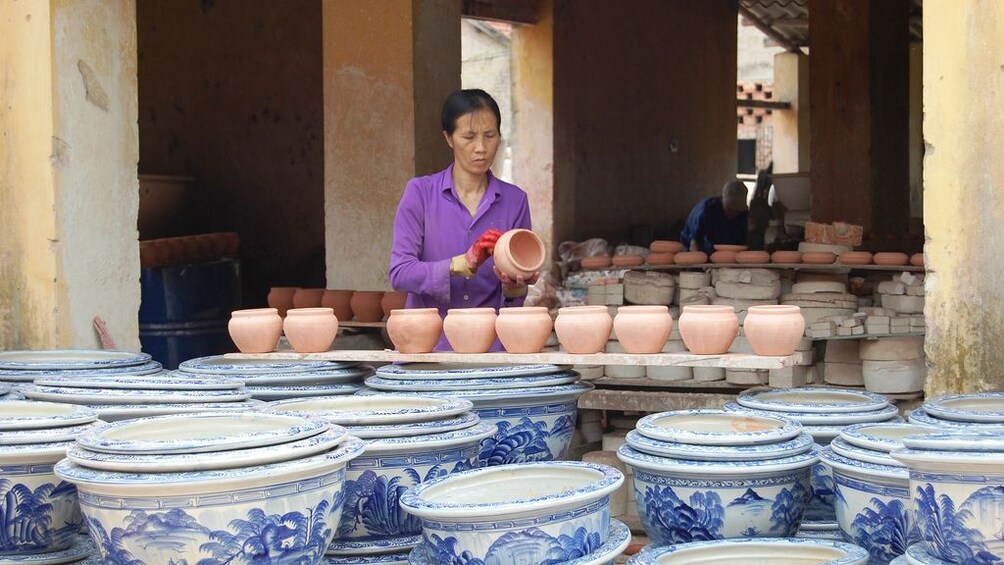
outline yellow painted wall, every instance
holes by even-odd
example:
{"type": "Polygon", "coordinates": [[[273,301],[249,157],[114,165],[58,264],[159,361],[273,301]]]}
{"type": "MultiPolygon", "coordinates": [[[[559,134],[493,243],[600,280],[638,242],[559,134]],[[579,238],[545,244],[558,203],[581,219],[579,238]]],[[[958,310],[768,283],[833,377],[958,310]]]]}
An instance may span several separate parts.
{"type": "Polygon", "coordinates": [[[929,372],[926,395],[1004,389],[1004,307],[1004,228],[1004,160],[1000,159],[1004,138],[1004,70],[1000,56],[1000,46],[1004,40],[1004,3],[993,0],[927,0],[924,4],[923,21],[924,133],[926,148],[924,160],[924,217],[927,239],[925,250],[928,270],[926,311],[929,372]]]}

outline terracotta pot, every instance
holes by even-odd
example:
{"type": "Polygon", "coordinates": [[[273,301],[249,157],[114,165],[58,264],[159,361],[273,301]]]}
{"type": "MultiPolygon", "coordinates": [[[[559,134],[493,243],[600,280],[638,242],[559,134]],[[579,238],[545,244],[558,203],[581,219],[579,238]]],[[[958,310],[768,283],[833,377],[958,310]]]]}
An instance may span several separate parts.
{"type": "Polygon", "coordinates": [[[341,321],[349,321],[353,319],[354,315],[350,303],[353,293],[351,290],[325,290],[321,300],[321,306],[324,307],[332,308],[336,317],[341,321]]]}
{"type": "Polygon", "coordinates": [[[489,351],[496,338],[495,324],[497,316],[494,308],[460,308],[456,309],[449,309],[443,323],[443,330],[453,350],[459,353],[483,353],[489,351]]]}
{"type": "Polygon", "coordinates": [[[900,266],[909,264],[910,257],[905,253],[900,253],[880,252],[873,255],[873,260],[876,265],[900,266]]]}
{"type": "Polygon", "coordinates": [[[713,247],[715,251],[728,251],[739,252],[748,250],[748,246],[744,245],[722,244],[715,244],[713,247]]]}
{"type": "Polygon", "coordinates": [[[265,353],[273,351],[276,347],[282,331],[282,320],[276,308],[260,308],[233,311],[232,316],[228,324],[228,328],[232,341],[242,353],[265,353]]]}
{"type": "Polygon", "coordinates": [[[658,305],[637,305],[635,306],[622,306],[618,309],[613,325],[614,331],[620,344],[627,353],[638,354],[657,353],[661,352],[669,338],[674,323],[667,307],[658,305]]]}
{"type": "Polygon", "coordinates": [[[717,305],[684,306],[679,321],[679,332],[684,343],[690,352],[696,354],[722,354],[727,352],[738,334],[739,323],[734,307],[717,305]]]}
{"type": "Polygon", "coordinates": [[[582,269],[601,269],[610,268],[613,259],[608,255],[601,255],[597,256],[584,257],[580,262],[582,269]]]}
{"type": "Polygon", "coordinates": [[[553,323],[546,307],[511,307],[500,309],[495,324],[496,333],[505,350],[511,353],[536,353],[541,351],[552,332],[553,323]]]}
{"type": "Polygon", "coordinates": [[[381,306],[383,314],[385,318],[389,317],[391,311],[395,309],[401,309],[405,308],[407,293],[399,291],[386,291],[381,300],[381,306]]]}
{"type": "Polygon", "coordinates": [[[328,351],[337,335],[338,327],[338,321],[331,308],[317,307],[289,309],[283,323],[283,331],[292,348],[299,353],[315,353],[328,351]]]}
{"type": "Polygon", "coordinates": [[[717,264],[734,263],[736,262],[736,258],[737,252],[733,251],[721,250],[723,251],[715,251],[710,257],[710,261],[717,264]]]}
{"type": "Polygon", "coordinates": [[[753,352],[758,355],[771,356],[784,356],[791,355],[795,350],[805,331],[805,321],[798,306],[780,305],[750,306],[743,325],[745,337],[749,340],[753,352]]]}
{"type": "Polygon", "coordinates": [[[628,255],[614,255],[611,260],[613,266],[622,267],[628,267],[644,265],[645,259],[642,255],[630,254],[628,255]]]}
{"type": "Polygon", "coordinates": [[[650,251],[654,253],[678,253],[684,251],[684,246],[679,241],[656,240],[651,242],[650,247],[650,251]]]}
{"type": "Polygon", "coordinates": [[[294,308],[315,308],[322,307],[322,299],[325,289],[321,288],[298,288],[294,294],[292,303],[294,308]]]}
{"type": "Polygon", "coordinates": [[[383,291],[355,291],[352,295],[350,301],[350,307],[355,316],[356,320],[363,322],[378,322],[382,320],[383,316],[383,311],[380,304],[382,299],[383,291]]]}
{"type": "Polygon", "coordinates": [[[613,322],[606,306],[576,306],[560,308],[554,324],[554,328],[559,341],[566,351],[575,354],[585,354],[598,353],[604,349],[611,333],[613,322]]]}
{"type": "Polygon", "coordinates": [[[646,258],[646,263],[650,265],[668,265],[673,264],[673,260],[675,253],[665,252],[652,252],[646,258]]]}
{"type": "Polygon", "coordinates": [[[872,253],[865,251],[850,251],[839,254],[838,260],[841,264],[854,265],[864,265],[871,264],[873,257],[872,253]]]}
{"type": "Polygon", "coordinates": [[[707,253],[701,252],[688,252],[680,252],[674,255],[674,262],[677,264],[699,264],[706,263],[708,259],[707,253]]]}
{"type": "Polygon", "coordinates": [[[387,321],[387,332],[396,349],[401,353],[427,353],[433,351],[442,333],[443,321],[436,308],[417,308],[413,309],[395,309],[391,311],[387,321]]]}
{"type": "Polygon", "coordinates": [[[771,261],[775,263],[786,264],[802,263],[802,253],[797,251],[780,250],[775,252],[771,256],[771,261]]]}
{"type": "Polygon", "coordinates": [[[518,277],[528,278],[540,270],[545,260],[546,252],[543,242],[534,232],[526,229],[514,229],[506,232],[497,240],[493,253],[495,264],[501,272],[514,279],[518,277]]]}
{"type": "Polygon", "coordinates": [[[736,262],[742,264],[764,264],[770,262],[770,254],[765,251],[741,251],[736,254],[736,262]]]}
{"type": "Polygon", "coordinates": [[[269,307],[277,309],[279,317],[284,317],[288,309],[293,308],[293,296],[300,287],[272,287],[268,295],[267,300],[269,307]]]}
{"type": "Polygon", "coordinates": [[[923,253],[914,253],[910,258],[910,264],[914,266],[921,267],[925,266],[925,258],[923,253]]]}
{"type": "Polygon", "coordinates": [[[804,252],[802,255],[802,262],[808,264],[832,264],[836,259],[836,255],[831,252],[804,252]]]}

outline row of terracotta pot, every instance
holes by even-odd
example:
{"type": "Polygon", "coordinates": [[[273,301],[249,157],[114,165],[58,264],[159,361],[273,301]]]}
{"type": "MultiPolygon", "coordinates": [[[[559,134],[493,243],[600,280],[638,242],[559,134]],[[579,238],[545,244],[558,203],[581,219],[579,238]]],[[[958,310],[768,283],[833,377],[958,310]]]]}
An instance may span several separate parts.
{"type": "Polygon", "coordinates": [[[211,233],[177,237],[145,240],[139,242],[140,262],[142,268],[155,268],[217,259],[237,254],[240,243],[240,236],[235,232],[217,232],[211,233]]]}
{"type": "Polygon", "coordinates": [[[288,309],[285,318],[280,316],[276,308],[249,309],[233,311],[228,326],[228,330],[234,343],[242,353],[268,353],[275,349],[280,337],[284,333],[292,348],[299,353],[315,353],[329,350],[337,334],[339,323],[331,308],[315,307],[309,308],[288,309]]]}
{"type": "Polygon", "coordinates": [[[332,290],[320,288],[272,287],[268,296],[268,306],[277,309],[280,317],[285,317],[287,311],[292,308],[315,308],[320,307],[331,308],[339,321],[378,322],[386,318],[393,309],[404,308],[407,296],[406,292],[392,291],[374,291],[332,290]]]}

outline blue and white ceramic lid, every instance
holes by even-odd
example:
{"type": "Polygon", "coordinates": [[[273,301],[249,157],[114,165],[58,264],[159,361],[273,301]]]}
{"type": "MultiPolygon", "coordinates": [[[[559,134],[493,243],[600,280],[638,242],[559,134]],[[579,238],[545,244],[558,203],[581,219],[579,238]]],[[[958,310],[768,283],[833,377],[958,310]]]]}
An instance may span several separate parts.
{"type": "Polygon", "coordinates": [[[78,374],[64,374],[37,378],[34,382],[35,386],[68,387],[82,389],[160,390],[193,391],[236,390],[244,385],[239,379],[190,377],[173,373],[168,371],[142,376],[131,375],[78,374]]]}
{"type": "Polygon", "coordinates": [[[408,423],[398,423],[382,425],[348,426],[350,433],[363,439],[394,438],[398,437],[423,436],[468,428],[476,425],[480,420],[479,416],[471,411],[454,416],[447,417],[442,419],[408,423]]]}
{"type": "Polygon", "coordinates": [[[275,463],[308,457],[327,452],[335,448],[349,437],[344,428],[334,426],[320,434],[277,445],[211,452],[159,454],[140,454],[104,453],[87,449],[79,445],[70,445],[65,456],[75,463],[88,468],[111,471],[144,473],[199,471],[253,466],[275,463]]]}
{"type": "Polygon", "coordinates": [[[936,418],[926,413],[922,407],[915,409],[908,414],[908,422],[915,424],[935,427],[946,431],[950,430],[957,431],[983,433],[983,432],[998,433],[1004,434],[1004,424],[982,423],[947,420],[936,418]]]}
{"type": "Polygon", "coordinates": [[[655,440],[702,445],[745,445],[775,443],[792,439],[801,433],[801,425],[796,422],[767,413],[702,409],[700,410],[680,410],[648,415],[638,421],[636,428],[639,433],[655,440]]]}
{"type": "Polygon", "coordinates": [[[739,461],[703,461],[667,458],[641,452],[624,443],[618,448],[617,455],[620,460],[631,466],[657,473],[668,472],[700,476],[746,475],[776,473],[811,467],[819,460],[819,448],[815,446],[806,453],[775,459],[739,461]]]}
{"type": "Polygon", "coordinates": [[[27,384],[20,387],[20,392],[30,399],[78,404],[150,404],[173,403],[230,402],[242,401],[251,398],[251,394],[243,389],[225,390],[137,390],[61,387],[54,387],[32,384],[27,384]]]}
{"type": "Polygon", "coordinates": [[[909,435],[918,435],[939,431],[934,427],[915,424],[890,422],[872,423],[857,424],[845,427],[840,432],[840,437],[849,444],[866,449],[888,453],[893,450],[903,447],[903,438],[909,435]]]}
{"type": "MultiPolygon", "coordinates": [[[[325,555],[321,560],[320,565],[408,565],[409,562],[408,557],[411,551],[410,549],[402,552],[374,555],[347,555],[343,556],[335,555],[325,555]]],[[[333,540],[334,544],[340,540],[333,540]]]]}
{"type": "Polygon", "coordinates": [[[563,508],[572,505],[585,505],[610,494],[624,482],[624,475],[613,467],[585,462],[569,461],[550,461],[513,464],[482,468],[454,473],[430,480],[407,490],[400,499],[400,505],[406,512],[425,518],[440,520],[461,519],[498,520],[510,515],[550,508],[563,508]]]}
{"type": "Polygon", "coordinates": [[[692,542],[657,547],[647,546],[628,561],[628,565],[692,565],[696,563],[761,563],[773,565],[796,565],[808,563],[815,565],[866,565],[869,559],[867,551],[856,545],[840,541],[797,538],[742,538],[692,542]]]}
{"type": "Polygon", "coordinates": [[[849,425],[857,423],[888,421],[898,416],[898,408],[893,405],[888,405],[881,409],[864,412],[817,412],[813,413],[807,412],[792,412],[776,410],[765,411],[748,408],[733,402],[728,402],[723,408],[728,411],[743,411],[766,415],[775,415],[787,418],[805,425],[849,425]]]}
{"type": "MultiPolygon", "coordinates": [[[[420,396],[429,396],[452,397],[471,400],[474,404],[475,409],[495,401],[512,401],[516,400],[527,402],[538,400],[558,401],[575,398],[596,388],[590,383],[582,381],[570,384],[542,387],[524,388],[517,391],[509,390],[467,390],[412,392],[398,392],[394,394],[412,394],[420,396]]],[[[387,391],[378,391],[374,389],[366,389],[357,393],[357,395],[372,395],[387,394],[387,391]]]]}
{"type": "Polygon", "coordinates": [[[264,402],[252,399],[239,402],[179,403],[127,404],[112,405],[108,404],[93,404],[87,406],[96,412],[101,419],[109,422],[137,418],[181,414],[230,413],[258,411],[265,406],[264,402]]]}
{"type": "Polygon", "coordinates": [[[129,420],[102,425],[77,438],[78,444],[87,449],[107,453],[136,454],[163,454],[213,452],[276,445],[320,434],[332,425],[319,419],[309,419],[288,415],[258,413],[254,414],[231,414],[191,414],[151,417],[129,420]]]}
{"type": "Polygon", "coordinates": [[[298,412],[325,419],[330,422],[347,426],[384,425],[434,420],[456,416],[466,413],[473,408],[473,403],[468,400],[445,397],[410,395],[381,394],[372,396],[357,395],[353,396],[315,399],[294,399],[270,403],[269,410],[280,411],[298,412]]]}
{"type": "Polygon", "coordinates": [[[815,442],[809,434],[803,433],[791,439],[774,443],[733,446],[691,444],[658,440],[647,437],[636,430],[630,430],[626,436],[626,443],[641,452],[664,457],[694,460],[727,461],[741,461],[782,458],[808,452],[815,442]]]}
{"type": "Polygon", "coordinates": [[[964,422],[998,424],[1004,424],[1004,392],[989,392],[976,394],[952,395],[929,400],[924,403],[923,408],[926,413],[938,419],[964,422]]]}
{"type": "Polygon", "coordinates": [[[151,359],[150,354],[110,350],[84,350],[64,349],[62,350],[40,350],[0,351],[0,369],[11,370],[83,370],[142,365],[151,359]]]}
{"type": "Polygon", "coordinates": [[[554,386],[573,383],[579,380],[580,376],[575,370],[545,375],[523,377],[485,378],[447,380],[425,379],[400,380],[386,379],[379,376],[372,376],[365,380],[366,386],[375,389],[393,391],[417,391],[488,390],[518,389],[535,387],[554,386]]]}
{"type": "Polygon", "coordinates": [[[865,461],[859,459],[847,457],[838,453],[833,449],[832,444],[820,450],[820,459],[823,464],[828,466],[835,472],[853,475],[862,475],[906,481],[909,479],[909,472],[903,465],[888,465],[865,461]]]}
{"type": "Polygon", "coordinates": [[[314,386],[362,382],[365,378],[374,374],[373,367],[363,365],[341,369],[331,369],[315,371],[270,373],[258,374],[244,374],[239,377],[248,386],[314,386]]]}
{"type": "MultiPolygon", "coordinates": [[[[395,452],[405,450],[409,453],[420,450],[447,449],[474,442],[478,443],[498,433],[497,427],[493,424],[485,422],[479,422],[461,429],[429,434],[379,438],[368,440],[366,453],[375,455],[395,452]]],[[[351,428],[348,432],[355,435],[351,428]]]]}
{"type": "MultiPolygon", "coordinates": [[[[423,542],[421,534],[372,540],[358,539],[333,539],[327,550],[327,554],[344,559],[352,557],[359,559],[373,558],[377,554],[406,554],[423,542]]],[[[364,563],[372,563],[369,561],[360,561],[364,563]]]]}
{"type": "Polygon", "coordinates": [[[926,433],[910,435],[903,438],[902,443],[906,448],[920,450],[977,452],[992,453],[990,452],[1004,453],[1004,436],[999,433],[980,433],[976,430],[970,431],[926,433]]]}
{"type": "MultiPolygon", "coordinates": [[[[77,370],[55,369],[30,370],[0,370],[0,382],[30,382],[43,377],[57,377],[75,373],[77,370]]],[[[155,361],[148,361],[142,364],[119,367],[104,367],[96,369],[84,370],[80,372],[88,374],[115,375],[147,375],[159,373],[163,371],[162,365],[155,361]]]]}
{"type": "Polygon", "coordinates": [[[889,400],[881,395],[861,390],[827,387],[797,387],[780,389],[765,387],[757,387],[742,392],[737,398],[737,403],[747,408],[772,411],[818,413],[868,412],[882,409],[890,404],[889,400]]]}
{"type": "Polygon", "coordinates": [[[900,463],[891,458],[887,452],[878,451],[860,447],[849,443],[840,436],[832,440],[828,447],[832,449],[834,453],[846,458],[858,461],[882,465],[897,467],[903,467],[900,463]]]}
{"type": "Polygon", "coordinates": [[[952,565],[952,564],[930,554],[928,551],[926,542],[920,542],[908,546],[905,556],[906,562],[912,565],[952,565]]]}
{"type": "Polygon", "coordinates": [[[387,365],[377,368],[376,374],[382,378],[399,380],[404,379],[470,379],[535,376],[562,372],[568,370],[568,366],[547,364],[503,365],[496,365],[455,363],[451,364],[437,363],[406,363],[387,365]]]}
{"type": "Polygon", "coordinates": [[[90,423],[98,419],[98,413],[86,407],[60,403],[9,400],[0,402],[0,430],[38,430],[71,426],[90,423]]]}
{"type": "Polygon", "coordinates": [[[289,399],[346,395],[353,395],[366,387],[361,384],[342,383],[344,384],[295,386],[248,386],[243,389],[254,398],[265,401],[276,401],[289,399]]]}
{"type": "Polygon", "coordinates": [[[74,442],[48,442],[44,443],[11,445],[0,445],[0,459],[6,465],[45,464],[51,465],[64,458],[67,450],[74,442]]]}
{"type": "Polygon", "coordinates": [[[356,362],[254,359],[238,358],[233,359],[220,355],[197,358],[185,361],[179,365],[178,370],[184,373],[240,377],[244,375],[259,374],[266,374],[312,372],[324,370],[337,370],[355,367],[360,364],[356,362]]]}
{"type": "Polygon", "coordinates": [[[78,536],[72,546],[63,550],[52,552],[28,554],[16,554],[0,555],[0,565],[60,565],[64,564],[85,565],[100,565],[104,563],[97,555],[97,551],[88,536],[78,536]]]}
{"type": "Polygon", "coordinates": [[[105,422],[95,421],[90,423],[59,427],[27,430],[21,429],[0,431],[0,445],[21,445],[56,442],[72,442],[81,434],[105,422]]]}

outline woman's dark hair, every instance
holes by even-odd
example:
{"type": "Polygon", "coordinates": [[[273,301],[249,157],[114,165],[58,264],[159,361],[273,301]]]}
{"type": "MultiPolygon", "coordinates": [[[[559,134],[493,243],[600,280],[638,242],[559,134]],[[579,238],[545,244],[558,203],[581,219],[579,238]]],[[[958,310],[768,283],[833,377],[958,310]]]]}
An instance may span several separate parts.
{"type": "Polygon", "coordinates": [[[442,111],[442,129],[452,135],[456,128],[457,119],[467,114],[486,107],[495,115],[498,127],[501,128],[501,116],[498,104],[488,93],[480,89],[465,89],[454,92],[446,99],[442,111]]]}

